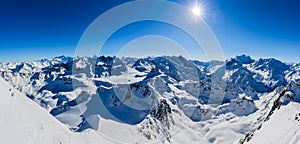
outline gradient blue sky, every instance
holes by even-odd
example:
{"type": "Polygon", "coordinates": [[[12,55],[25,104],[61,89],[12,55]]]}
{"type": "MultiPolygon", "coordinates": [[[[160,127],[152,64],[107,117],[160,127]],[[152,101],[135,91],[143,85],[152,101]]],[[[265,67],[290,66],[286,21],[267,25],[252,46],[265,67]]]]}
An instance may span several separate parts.
{"type": "MultiPolygon", "coordinates": [[[[127,0],[25,0],[0,0],[0,62],[19,61],[48,58],[60,55],[64,55],[73,56],[78,42],[81,36],[84,31],[92,21],[104,12],[117,5],[127,2],[127,0]]],[[[206,6],[206,11],[205,20],[214,32],[220,43],[226,58],[241,54],[247,54],[255,58],[262,58],[273,57],[288,62],[300,62],[299,52],[300,48],[300,0],[201,0],[206,6]]],[[[143,35],[152,34],[163,35],[164,33],[172,31],[177,34],[183,33],[177,30],[167,29],[168,25],[156,23],[143,22],[145,23],[134,24],[117,32],[111,43],[122,42],[117,36],[121,36],[125,41],[124,35],[131,33],[127,30],[144,31],[143,35]],[[147,27],[149,31],[145,31],[147,27]]],[[[183,5],[189,7],[193,0],[171,0],[183,5]]],[[[130,34],[129,37],[137,37],[140,35],[130,34]]],[[[103,53],[110,53],[109,48],[103,53]]],[[[194,49],[190,48],[192,54],[194,49]]],[[[187,40],[187,43],[193,42],[187,40]]]]}

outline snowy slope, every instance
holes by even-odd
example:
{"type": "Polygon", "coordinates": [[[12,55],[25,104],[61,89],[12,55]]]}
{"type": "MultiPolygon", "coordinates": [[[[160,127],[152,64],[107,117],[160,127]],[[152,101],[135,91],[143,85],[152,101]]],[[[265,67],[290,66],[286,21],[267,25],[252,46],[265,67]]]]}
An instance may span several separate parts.
{"type": "Polygon", "coordinates": [[[300,120],[300,106],[299,102],[300,96],[300,84],[293,81],[291,81],[287,86],[282,89],[281,93],[278,94],[272,105],[272,107],[268,113],[268,115],[265,119],[256,130],[246,135],[245,138],[240,140],[240,143],[254,143],[279,144],[295,144],[300,142],[299,136],[300,120]]]}
{"type": "Polygon", "coordinates": [[[300,142],[300,104],[298,103],[292,102],[286,106],[281,107],[281,109],[275,112],[272,116],[270,120],[263,124],[260,130],[256,131],[253,136],[249,143],[250,144],[299,144],[300,142]]]}
{"type": "Polygon", "coordinates": [[[0,100],[0,115],[1,113],[0,124],[1,131],[0,138],[0,143],[5,144],[42,144],[40,143],[47,144],[84,144],[84,142],[80,136],[74,133],[73,133],[57,120],[49,114],[43,109],[35,103],[17,91],[8,84],[0,77],[0,93],[1,91],[0,100]]]}

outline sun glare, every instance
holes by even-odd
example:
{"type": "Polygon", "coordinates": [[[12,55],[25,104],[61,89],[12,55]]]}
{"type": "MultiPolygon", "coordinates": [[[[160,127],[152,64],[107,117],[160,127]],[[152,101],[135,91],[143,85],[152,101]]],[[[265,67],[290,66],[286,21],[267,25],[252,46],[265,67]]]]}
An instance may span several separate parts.
{"type": "Polygon", "coordinates": [[[190,9],[193,15],[198,18],[203,18],[205,12],[205,8],[204,8],[203,4],[199,4],[198,2],[195,2],[191,8],[192,9],[190,9]]]}
{"type": "Polygon", "coordinates": [[[197,16],[200,16],[201,15],[201,11],[199,7],[194,7],[192,10],[193,14],[197,16]]]}

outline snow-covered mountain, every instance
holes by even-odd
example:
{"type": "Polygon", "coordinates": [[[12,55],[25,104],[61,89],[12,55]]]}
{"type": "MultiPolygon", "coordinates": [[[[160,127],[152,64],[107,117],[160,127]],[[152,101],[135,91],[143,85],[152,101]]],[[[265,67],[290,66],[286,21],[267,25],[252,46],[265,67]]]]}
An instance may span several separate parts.
{"type": "Polygon", "coordinates": [[[240,143],[254,143],[252,144],[261,143],[265,143],[292,144],[296,144],[300,142],[299,136],[300,132],[299,130],[300,126],[299,119],[300,121],[299,99],[300,101],[300,82],[296,83],[292,81],[292,82],[287,85],[278,96],[276,100],[273,103],[272,107],[264,121],[255,131],[247,134],[244,139],[240,139],[240,143]]]}
{"type": "Polygon", "coordinates": [[[67,127],[54,118],[43,109],[35,103],[25,97],[25,96],[15,89],[2,79],[0,79],[0,89],[1,93],[0,102],[0,112],[2,116],[0,120],[1,134],[0,143],[20,144],[21,143],[27,144],[40,143],[51,144],[80,143],[84,143],[83,139],[78,135],[69,131],[67,127]]]}
{"type": "Polygon", "coordinates": [[[300,125],[299,118],[300,112],[299,114],[300,105],[297,103],[292,102],[292,103],[288,105],[283,107],[274,113],[274,114],[270,120],[264,123],[260,129],[255,132],[253,136],[249,142],[249,144],[272,143],[277,144],[299,144],[300,142],[299,135],[300,137],[300,125]]]}
{"type": "Polygon", "coordinates": [[[278,119],[274,107],[279,105],[283,107],[296,107],[300,101],[297,83],[300,79],[300,64],[287,64],[275,59],[263,59],[255,60],[248,56],[242,55],[222,62],[217,61],[203,62],[188,60],[180,56],[150,57],[141,59],[131,58],[103,57],[92,57],[74,58],[62,56],[49,60],[42,60],[38,61],[0,64],[0,76],[15,88],[49,112],[53,116],[77,135],[86,138],[88,142],[97,143],[106,137],[110,142],[137,143],[242,143],[252,139],[258,139],[255,133],[262,133],[256,129],[275,123],[272,119],[278,119]]]}

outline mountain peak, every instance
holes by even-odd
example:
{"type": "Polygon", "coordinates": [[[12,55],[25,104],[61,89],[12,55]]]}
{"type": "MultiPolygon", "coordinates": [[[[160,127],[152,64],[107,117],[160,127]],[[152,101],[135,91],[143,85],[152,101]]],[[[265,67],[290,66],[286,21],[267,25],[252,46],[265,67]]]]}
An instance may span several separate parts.
{"type": "Polygon", "coordinates": [[[235,57],[236,60],[243,64],[249,64],[254,62],[255,60],[250,57],[250,56],[243,54],[241,55],[239,55],[235,57]]]}

